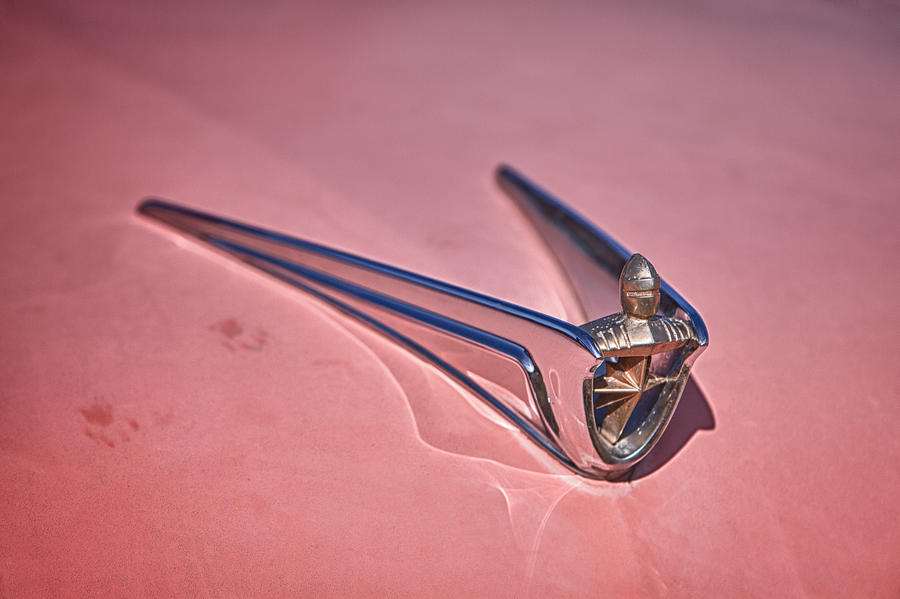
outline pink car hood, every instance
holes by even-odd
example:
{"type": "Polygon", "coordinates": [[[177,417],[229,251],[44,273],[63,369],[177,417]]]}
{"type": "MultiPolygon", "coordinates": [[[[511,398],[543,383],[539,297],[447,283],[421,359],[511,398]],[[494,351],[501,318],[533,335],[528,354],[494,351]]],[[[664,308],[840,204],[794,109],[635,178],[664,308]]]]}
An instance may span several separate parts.
{"type": "Polygon", "coordinates": [[[543,7],[421,4],[322,8],[282,5],[80,3],[70,8],[39,2],[0,6],[0,178],[3,278],[0,294],[0,597],[397,595],[406,596],[886,596],[900,593],[900,472],[897,297],[900,98],[895,8],[830,4],[550,5],[543,7]],[[350,250],[563,317],[559,276],[539,240],[491,181],[491,170],[501,159],[522,168],[632,249],[643,253],[702,312],[712,336],[668,432],[627,484],[592,482],[567,473],[426,364],[300,293],[217,259],[133,216],[139,198],[154,194],[350,250]]]}

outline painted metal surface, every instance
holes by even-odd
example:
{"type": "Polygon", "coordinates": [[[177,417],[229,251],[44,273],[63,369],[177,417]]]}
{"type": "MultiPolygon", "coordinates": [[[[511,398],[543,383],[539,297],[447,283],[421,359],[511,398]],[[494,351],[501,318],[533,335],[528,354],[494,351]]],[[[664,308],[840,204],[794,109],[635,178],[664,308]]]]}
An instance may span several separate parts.
{"type": "MultiPolygon", "coordinates": [[[[3,271],[0,293],[0,597],[396,595],[407,596],[580,596],[594,592],[632,596],[896,596],[900,486],[895,321],[898,202],[896,13],[883,5],[698,3],[618,4],[356,6],[240,5],[81,3],[66,6],[37,2],[4,4],[0,12],[0,177],[3,271]],[[714,335],[666,433],[627,484],[592,483],[561,470],[539,450],[506,430],[454,383],[365,328],[344,322],[267,278],[195,255],[191,245],[164,244],[132,211],[141,196],[185,198],[202,208],[265,223],[574,322],[588,320],[541,240],[485,175],[499,157],[514,163],[643,254],[701,310],[714,335]],[[639,206],[631,219],[611,217],[639,206]]],[[[591,315],[619,309],[613,285],[592,292],[591,315]]]]}

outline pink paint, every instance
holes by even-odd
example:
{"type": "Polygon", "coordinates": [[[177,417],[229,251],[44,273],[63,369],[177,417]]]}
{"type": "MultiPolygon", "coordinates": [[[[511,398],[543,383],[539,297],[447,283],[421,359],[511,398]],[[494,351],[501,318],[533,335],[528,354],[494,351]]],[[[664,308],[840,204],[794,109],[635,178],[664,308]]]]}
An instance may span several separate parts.
{"type": "Polygon", "coordinates": [[[897,596],[900,543],[900,456],[896,326],[900,103],[894,9],[829,3],[618,4],[338,6],[184,4],[133,6],[101,1],[64,6],[38,1],[0,8],[0,246],[2,250],[0,383],[0,597],[226,596],[897,596]],[[155,194],[348,249],[562,316],[564,284],[540,243],[489,179],[500,159],[515,164],[649,259],[704,314],[712,339],[669,431],[629,484],[590,483],[569,475],[507,429],[484,417],[446,380],[386,341],[294,292],[151,228],[131,214],[140,197],[155,194]]]}

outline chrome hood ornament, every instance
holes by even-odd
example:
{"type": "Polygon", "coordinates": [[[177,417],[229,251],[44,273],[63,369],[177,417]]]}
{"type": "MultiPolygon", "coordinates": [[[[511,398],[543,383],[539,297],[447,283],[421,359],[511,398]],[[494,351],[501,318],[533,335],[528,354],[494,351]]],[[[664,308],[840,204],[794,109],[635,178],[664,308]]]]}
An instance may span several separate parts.
{"type": "Polygon", "coordinates": [[[488,404],[571,471],[590,478],[613,479],[621,477],[650,451],[665,429],[684,389],[691,365],[708,344],[707,330],[697,311],[660,278],[646,257],[631,254],[605,233],[509,167],[500,166],[496,174],[499,184],[529,218],[560,262],[585,313],[596,308],[593,287],[618,281],[621,311],[579,326],[502,300],[318,244],[155,199],[147,199],[139,205],[138,212],[313,295],[342,312],[363,321],[438,368],[488,404]],[[502,387],[503,393],[491,392],[480,380],[502,387]]]}

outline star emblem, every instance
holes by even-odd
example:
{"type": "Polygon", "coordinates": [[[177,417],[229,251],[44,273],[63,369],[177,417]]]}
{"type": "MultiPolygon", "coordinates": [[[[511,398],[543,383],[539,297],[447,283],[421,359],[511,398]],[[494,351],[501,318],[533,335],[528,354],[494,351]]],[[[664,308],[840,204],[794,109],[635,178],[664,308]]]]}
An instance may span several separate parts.
{"type": "Polygon", "coordinates": [[[607,364],[607,374],[595,384],[594,391],[594,408],[606,407],[606,412],[600,430],[605,439],[611,443],[616,443],[620,438],[627,423],[645,390],[662,383],[665,380],[650,373],[650,357],[646,356],[620,357],[617,364],[607,364]]]}

